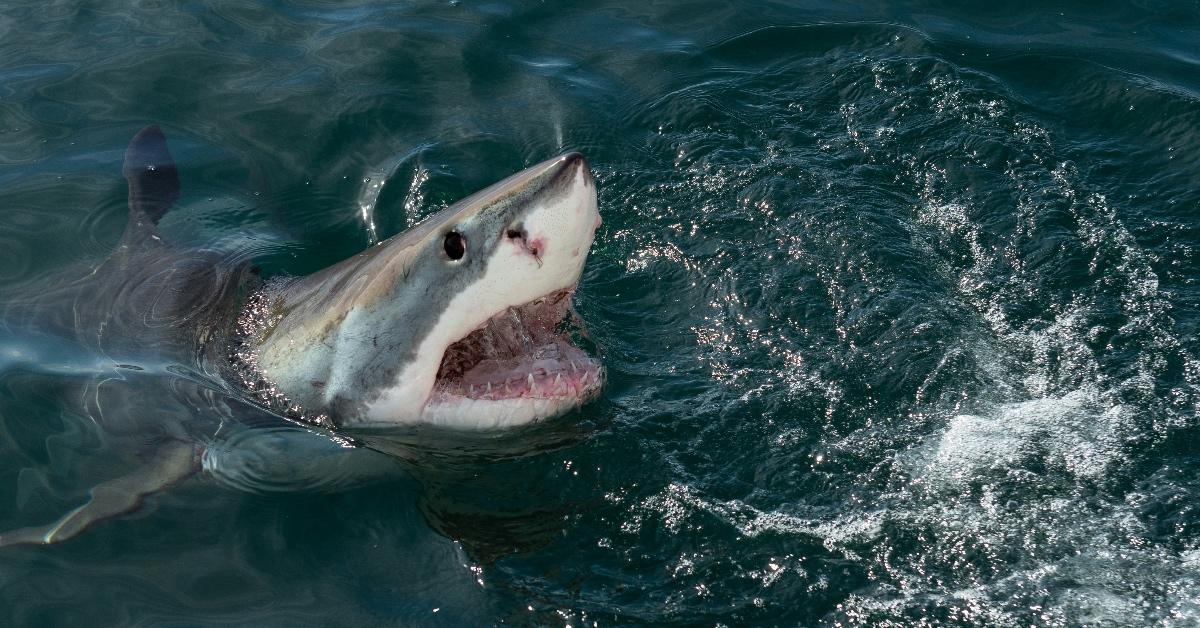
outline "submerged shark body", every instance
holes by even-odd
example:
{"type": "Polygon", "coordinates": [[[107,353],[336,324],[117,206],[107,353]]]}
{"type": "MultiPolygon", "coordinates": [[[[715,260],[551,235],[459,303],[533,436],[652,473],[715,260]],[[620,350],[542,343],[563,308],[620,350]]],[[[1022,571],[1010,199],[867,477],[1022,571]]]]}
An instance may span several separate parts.
{"type": "Polygon", "coordinates": [[[36,368],[54,368],[46,349],[71,342],[95,355],[98,371],[80,393],[87,414],[113,439],[136,441],[141,469],[95,486],[89,502],[53,524],[0,534],[0,545],[57,542],[74,536],[93,522],[131,510],[144,497],[196,471],[214,432],[225,428],[208,414],[229,415],[230,404],[253,408],[259,416],[283,416],[339,434],[345,430],[374,431],[429,425],[460,431],[524,425],[579,407],[599,393],[603,372],[599,363],[574,345],[561,327],[599,221],[594,180],[582,156],[570,154],[539,164],[471,196],[404,232],[340,263],[306,277],[259,281],[247,261],[227,254],[175,247],[159,233],[157,223],[179,197],[179,177],[161,131],[151,126],[135,136],[126,154],[124,173],[129,185],[129,223],[116,252],[85,276],[6,307],[0,337],[0,361],[23,360],[36,368]],[[167,365],[160,373],[144,366],[157,363],[167,365]]]}

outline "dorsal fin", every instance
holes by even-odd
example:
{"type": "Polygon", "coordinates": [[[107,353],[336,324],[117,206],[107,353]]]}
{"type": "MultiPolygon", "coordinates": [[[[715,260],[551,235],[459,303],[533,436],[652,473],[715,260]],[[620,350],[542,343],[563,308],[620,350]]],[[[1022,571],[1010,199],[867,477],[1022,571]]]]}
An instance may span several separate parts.
{"type": "Polygon", "coordinates": [[[132,222],[144,217],[156,225],[180,195],[180,185],[177,168],[167,146],[165,136],[156,124],[143,129],[132,139],[126,152],[123,173],[128,183],[128,200],[132,222]]]}

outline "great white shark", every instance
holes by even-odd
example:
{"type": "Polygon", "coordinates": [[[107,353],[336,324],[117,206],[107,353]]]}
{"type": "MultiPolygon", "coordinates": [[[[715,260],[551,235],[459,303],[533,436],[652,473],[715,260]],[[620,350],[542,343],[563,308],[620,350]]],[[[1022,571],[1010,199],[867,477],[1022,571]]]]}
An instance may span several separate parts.
{"type": "Polygon", "coordinates": [[[242,403],[336,434],[432,426],[459,432],[522,426],[575,409],[598,395],[605,375],[601,363],[574,344],[563,322],[571,316],[570,302],[600,223],[595,180],[584,157],[574,152],[542,162],[459,201],[404,232],[311,275],[259,281],[249,261],[226,253],[176,246],[160,231],[159,222],[180,197],[179,174],[161,129],[151,125],[136,135],[126,151],[123,172],[128,184],[129,223],[113,255],[75,279],[28,291],[31,296],[5,304],[0,346],[39,369],[54,361],[46,352],[67,344],[86,349],[99,365],[83,387],[84,412],[115,440],[137,442],[139,468],[95,485],[89,501],[54,523],[0,534],[0,545],[58,542],[73,537],[93,523],[134,509],[142,498],[194,473],[219,426],[205,421],[205,410],[242,403]]]}

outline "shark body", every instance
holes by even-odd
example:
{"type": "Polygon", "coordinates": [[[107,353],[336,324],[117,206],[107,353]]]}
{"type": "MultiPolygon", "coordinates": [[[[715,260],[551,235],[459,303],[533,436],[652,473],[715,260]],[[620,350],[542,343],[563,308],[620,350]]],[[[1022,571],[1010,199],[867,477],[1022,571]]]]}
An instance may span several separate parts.
{"type": "Polygon", "coordinates": [[[137,134],[127,150],[123,170],[129,189],[129,222],[119,245],[106,260],[78,276],[6,305],[0,331],[0,365],[19,362],[54,372],[58,348],[75,346],[96,359],[61,367],[68,374],[89,371],[79,395],[86,413],[113,442],[136,442],[137,469],[95,485],[89,501],[54,523],[0,534],[0,544],[51,543],[70,539],[95,522],[136,509],[141,499],[197,471],[216,430],[209,414],[231,414],[230,405],[249,408],[254,416],[284,416],[331,433],[436,427],[464,432],[519,426],[562,414],[598,396],[604,378],[601,363],[574,345],[563,321],[570,317],[570,301],[600,221],[594,180],[584,157],[574,152],[543,162],[465,198],[410,229],[310,276],[259,281],[248,259],[226,253],[177,247],[159,231],[158,223],[180,197],[179,175],[160,128],[151,126],[137,134]]]}

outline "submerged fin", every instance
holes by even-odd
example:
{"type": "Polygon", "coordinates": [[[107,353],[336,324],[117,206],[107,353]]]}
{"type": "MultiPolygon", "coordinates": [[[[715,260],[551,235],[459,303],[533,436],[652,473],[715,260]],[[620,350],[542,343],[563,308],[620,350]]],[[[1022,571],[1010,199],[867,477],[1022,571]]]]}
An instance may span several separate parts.
{"type": "Polygon", "coordinates": [[[123,173],[128,183],[128,200],[132,221],[147,219],[152,223],[156,224],[180,196],[180,183],[176,166],[167,146],[165,137],[158,125],[151,125],[141,130],[131,141],[125,155],[123,173]]]}
{"type": "Polygon", "coordinates": [[[72,511],[56,522],[47,526],[34,526],[0,534],[0,547],[21,544],[49,544],[64,541],[74,537],[95,523],[132,511],[139,506],[143,497],[161,490],[195,472],[198,468],[197,449],[195,445],[178,441],[171,441],[161,446],[149,463],[132,474],[102,483],[94,488],[89,502],[72,511]]]}

